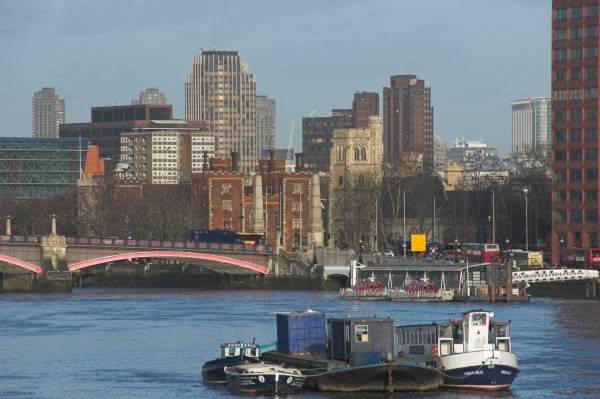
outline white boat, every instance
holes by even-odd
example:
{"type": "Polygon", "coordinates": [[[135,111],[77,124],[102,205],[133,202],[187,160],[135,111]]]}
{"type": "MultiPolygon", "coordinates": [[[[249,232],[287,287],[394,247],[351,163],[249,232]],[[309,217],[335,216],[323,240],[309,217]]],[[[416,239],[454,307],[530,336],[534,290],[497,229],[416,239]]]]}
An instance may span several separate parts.
{"type": "Polygon", "coordinates": [[[451,388],[486,390],[498,390],[507,389],[515,379],[519,371],[517,357],[512,351],[509,322],[496,322],[491,320],[493,312],[481,310],[474,310],[463,313],[463,319],[442,323],[435,323],[424,325],[396,326],[395,335],[395,343],[397,352],[400,357],[422,360],[428,365],[437,368],[444,376],[444,386],[451,388]]]}

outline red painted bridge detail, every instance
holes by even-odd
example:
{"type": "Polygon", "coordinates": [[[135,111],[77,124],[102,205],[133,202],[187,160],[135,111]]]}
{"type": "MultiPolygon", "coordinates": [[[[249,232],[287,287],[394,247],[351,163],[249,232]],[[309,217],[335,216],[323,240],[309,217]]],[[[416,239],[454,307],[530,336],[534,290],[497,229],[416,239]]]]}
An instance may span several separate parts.
{"type": "Polygon", "coordinates": [[[41,273],[43,269],[39,266],[10,256],[2,254],[0,254],[0,260],[1,262],[5,262],[9,264],[23,268],[36,273],[41,273]]]}
{"type": "Polygon", "coordinates": [[[236,259],[212,254],[180,251],[144,251],[140,252],[132,252],[113,255],[87,260],[68,265],[70,271],[74,271],[100,264],[125,260],[129,260],[139,258],[179,258],[203,260],[211,261],[235,266],[254,271],[263,274],[268,274],[269,270],[267,267],[236,259]]]}

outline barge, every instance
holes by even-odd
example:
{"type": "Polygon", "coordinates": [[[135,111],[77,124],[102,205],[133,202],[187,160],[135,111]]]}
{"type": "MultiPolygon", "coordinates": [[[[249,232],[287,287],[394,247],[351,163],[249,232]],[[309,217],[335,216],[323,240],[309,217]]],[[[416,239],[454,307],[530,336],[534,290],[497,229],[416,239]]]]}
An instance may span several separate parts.
{"type": "Polygon", "coordinates": [[[420,325],[396,326],[395,331],[396,346],[399,357],[423,361],[439,370],[444,376],[443,386],[450,388],[469,389],[489,391],[503,390],[509,388],[519,372],[517,357],[512,351],[509,322],[492,321],[493,312],[482,310],[473,310],[464,313],[462,320],[452,320],[448,322],[420,325]]]}

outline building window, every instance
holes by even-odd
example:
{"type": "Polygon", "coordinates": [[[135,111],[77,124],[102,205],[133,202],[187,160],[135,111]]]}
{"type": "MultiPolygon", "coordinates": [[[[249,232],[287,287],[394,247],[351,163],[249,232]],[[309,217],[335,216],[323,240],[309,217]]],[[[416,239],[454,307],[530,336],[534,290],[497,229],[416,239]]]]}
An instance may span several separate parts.
{"type": "Polygon", "coordinates": [[[579,209],[573,209],[569,211],[569,222],[576,223],[582,222],[581,221],[582,215],[582,211],[579,209]]]}
{"type": "Polygon", "coordinates": [[[597,200],[597,191],[595,190],[587,190],[586,193],[586,202],[596,202],[597,200]]]}
{"type": "Polygon", "coordinates": [[[293,202],[292,205],[292,211],[295,212],[301,212],[302,210],[302,203],[300,202],[293,202]]]}
{"type": "Polygon", "coordinates": [[[581,18],[582,16],[582,7],[574,7],[570,9],[570,17],[573,18],[581,18]]]}
{"type": "Polygon", "coordinates": [[[572,89],[570,92],[570,100],[579,100],[583,98],[583,90],[581,89],[572,89]]]}
{"type": "Polygon", "coordinates": [[[224,225],[224,229],[227,230],[232,230],[232,218],[228,217],[230,218],[224,218],[224,222],[223,220],[224,225]]]}
{"type": "Polygon", "coordinates": [[[574,68],[570,70],[570,79],[573,80],[580,80],[581,76],[580,72],[580,68],[574,68]]]}
{"type": "Polygon", "coordinates": [[[559,223],[563,223],[566,222],[566,211],[562,210],[555,210],[554,213],[554,221],[559,223]]]}
{"type": "Polygon", "coordinates": [[[572,202],[581,202],[582,200],[582,198],[581,191],[577,191],[571,190],[569,194],[570,200],[572,202]]]}
{"type": "Polygon", "coordinates": [[[554,194],[554,201],[557,202],[565,202],[566,200],[566,192],[564,191],[555,191],[554,194]]]}
{"type": "Polygon", "coordinates": [[[593,128],[591,129],[587,129],[585,132],[585,140],[588,141],[596,141],[597,134],[597,130],[593,128]]]}
{"type": "Polygon", "coordinates": [[[592,38],[597,36],[598,34],[597,26],[587,26],[585,29],[587,39],[588,38],[592,38]]]}
{"type": "Polygon", "coordinates": [[[554,33],[554,40],[565,40],[567,37],[567,31],[563,29],[559,30],[555,30],[554,33]]]}
{"type": "Polygon", "coordinates": [[[590,6],[586,6],[586,8],[585,13],[587,17],[596,16],[598,15],[598,6],[596,5],[592,5],[590,6]]]}
{"type": "Polygon", "coordinates": [[[591,232],[589,233],[589,237],[590,247],[592,248],[596,248],[598,245],[598,236],[597,232],[591,232]]]}
{"type": "Polygon", "coordinates": [[[554,157],[555,161],[565,161],[566,159],[565,151],[563,150],[557,150],[555,151],[555,155],[554,157]]]}
{"type": "Polygon", "coordinates": [[[556,61],[560,61],[565,60],[565,50],[561,49],[559,50],[555,50],[553,53],[553,59],[556,61]]]}
{"type": "Polygon", "coordinates": [[[559,101],[566,100],[567,98],[567,90],[557,90],[553,92],[553,98],[555,101],[559,101]]]}
{"type": "Polygon", "coordinates": [[[597,170],[595,169],[587,169],[586,172],[586,181],[590,182],[590,181],[594,182],[596,181],[598,176],[597,174],[597,170]]]}
{"type": "Polygon", "coordinates": [[[294,230],[301,230],[302,228],[302,220],[300,219],[294,219],[292,223],[292,226],[294,230]]]}
{"type": "Polygon", "coordinates": [[[563,20],[567,18],[567,10],[563,8],[564,9],[558,9],[554,10],[554,19],[559,20],[563,20]]]}
{"type": "Polygon", "coordinates": [[[598,220],[598,212],[595,210],[586,210],[585,213],[585,221],[588,222],[597,222],[598,220]]]}
{"type": "Polygon", "coordinates": [[[575,182],[580,182],[582,179],[582,173],[580,169],[569,170],[569,180],[575,182]]]}
{"type": "Polygon", "coordinates": [[[559,70],[555,70],[555,80],[558,81],[565,81],[566,79],[566,70],[562,69],[557,69],[559,70]]]}
{"type": "Polygon", "coordinates": [[[581,141],[581,130],[571,130],[569,133],[569,141],[572,142],[577,142],[581,141]]]}
{"type": "Polygon", "coordinates": [[[587,80],[591,80],[596,79],[597,75],[597,69],[594,67],[585,67],[584,72],[584,78],[587,80]]]}
{"type": "Polygon", "coordinates": [[[586,88],[585,91],[585,99],[593,99],[597,98],[597,88],[593,87],[594,88],[586,88]]]}
{"type": "Polygon", "coordinates": [[[597,118],[597,113],[596,109],[586,109],[585,113],[586,117],[586,120],[596,120],[597,118]]]}
{"type": "Polygon", "coordinates": [[[299,183],[294,183],[293,186],[293,194],[302,194],[302,185],[299,183]]]}
{"type": "Polygon", "coordinates": [[[571,110],[570,113],[570,120],[573,121],[579,121],[581,120],[582,112],[581,110],[571,110]]]}
{"type": "Polygon", "coordinates": [[[555,180],[558,182],[565,182],[566,180],[566,171],[564,170],[559,170],[555,172],[555,180]]]}
{"type": "Polygon", "coordinates": [[[555,141],[560,143],[565,142],[565,138],[566,136],[565,131],[561,130],[555,132],[555,141]]]}
{"type": "Polygon", "coordinates": [[[585,152],[585,160],[588,161],[593,161],[597,160],[597,150],[595,149],[586,149],[585,152]]]}
{"type": "Polygon", "coordinates": [[[597,56],[598,54],[597,47],[587,47],[585,50],[585,57],[588,58],[593,58],[597,56]]]}
{"type": "Polygon", "coordinates": [[[569,156],[569,160],[572,161],[581,161],[582,159],[582,151],[580,150],[570,150],[569,156]]]}
{"type": "Polygon", "coordinates": [[[222,195],[227,195],[231,194],[232,185],[228,183],[227,184],[223,184],[221,187],[222,195]]]}
{"type": "MultiPolygon", "coordinates": [[[[569,59],[581,59],[582,57],[582,52],[581,48],[574,48],[568,50],[569,52],[569,59]]],[[[582,28],[576,28],[580,30],[582,28]]]]}
{"type": "Polygon", "coordinates": [[[223,200],[222,203],[223,211],[232,211],[232,200],[223,200]]]}
{"type": "Polygon", "coordinates": [[[554,114],[555,121],[561,122],[566,120],[566,111],[564,110],[557,110],[554,114]]]}

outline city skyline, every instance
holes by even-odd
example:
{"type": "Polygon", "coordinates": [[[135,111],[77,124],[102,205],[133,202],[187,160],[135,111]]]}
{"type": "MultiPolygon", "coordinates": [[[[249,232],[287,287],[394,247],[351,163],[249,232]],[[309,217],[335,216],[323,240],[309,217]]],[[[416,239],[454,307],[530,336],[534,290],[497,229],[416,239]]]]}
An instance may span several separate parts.
{"type": "MultiPolygon", "coordinates": [[[[367,10],[359,2],[319,4],[319,15],[314,13],[316,3],[279,5],[266,2],[233,2],[225,5],[180,3],[189,10],[185,14],[149,3],[140,3],[146,14],[134,31],[127,22],[134,6],[85,3],[12,4],[0,6],[4,28],[0,35],[7,57],[0,69],[5,94],[1,136],[27,135],[31,121],[29,107],[31,93],[38,87],[53,86],[69,101],[68,122],[83,120],[91,106],[125,104],[144,87],[160,87],[175,107],[175,117],[182,118],[185,110],[184,77],[189,71],[189,60],[202,47],[238,50],[259,82],[256,90],[278,99],[277,145],[286,144],[291,118],[297,123],[314,109],[323,116],[358,90],[381,92],[391,75],[412,72],[427,81],[435,93],[433,106],[436,110],[435,134],[447,139],[457,136],[480,137],[506,151],[510,149],[511,112],[510,103],[516,98],[547,96],[550,90],[550,33],[547,27],[550,20],[550,5],[543,0],[523,2],[474,1],[440,4],[434,1],[371,4],[367,10]],[[214,14],[230,20],[236,29],[217,35],[214,14]],[[368,25],[359,38],[352,36],[353,22],[368,25]],[[147,54],[160,51],[164,55],[151,64],[145,62],[147,54]],[[31,62],[31,53],[46,59],[43,69],[31,62]],[[249,13],[260,19],[255,30],[244,16],[249,13]],[[111,29],[99,28],[98,20],[109,16],[111,29]],[[273,36],[268,33],[286,26],[286,34],[273,36]],[[397,15],[405,15],[405,21],[401,26],[393,22],[397,15]],[[356,48],[364,49],[370,57],[357,57],[356,48]],[[62,43],[59,49],[47,44],[58,39],[62,43]],[[173,31],[156,29],[157,24],[165,28],[174,26],[173,31]],[[108,51],[119,55],[105,58],[108,51]],[[162,47],[169,44],[167,57],[162,47]],[[202,6],[207,11],[196,12],[202,6]],[[305,29],[309,23],[314,29],[305,29]]],[[[301,148],[300,137],[295,135],[295,148],[301,148]]]]}

